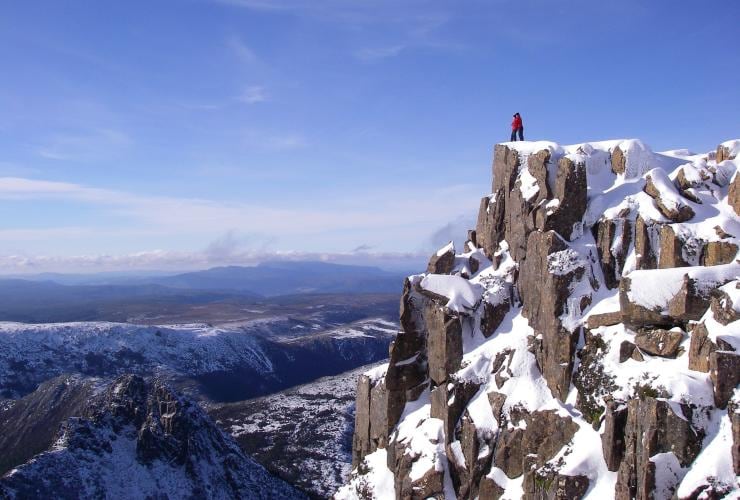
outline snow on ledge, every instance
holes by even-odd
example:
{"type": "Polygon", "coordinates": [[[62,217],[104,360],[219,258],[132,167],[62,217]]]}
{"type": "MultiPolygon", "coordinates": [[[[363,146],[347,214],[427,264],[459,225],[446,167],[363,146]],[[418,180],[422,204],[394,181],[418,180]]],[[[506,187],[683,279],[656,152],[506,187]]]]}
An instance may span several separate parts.
{"type": "Polygon", "coordinates": [[[464,312],[475,308],[476,304],[480,302],[484,289],[481,285],[471,283],[467,280],[461,277],[452,275],[441,275],[431,274],[424,277],[421,282],[421,287],[426,290],[434,294],[446,297],[448,300],[446,307],[456,312],[464,312]]]}
{"type": "Polygon", "coordinates": [[[740,274],[740,265],[736,263],[729,264],[707,267],[699,266],[663,269],[639,270],[632,272],[625,277],[630,278],[630,288],[627,294],[630,301],[648,309],[665,311],[669,303],[679,292],[683,284],[684,275],[697,282],[697,286],[700,293],[715,287],[719,284],[738,278],[740,274]]]}

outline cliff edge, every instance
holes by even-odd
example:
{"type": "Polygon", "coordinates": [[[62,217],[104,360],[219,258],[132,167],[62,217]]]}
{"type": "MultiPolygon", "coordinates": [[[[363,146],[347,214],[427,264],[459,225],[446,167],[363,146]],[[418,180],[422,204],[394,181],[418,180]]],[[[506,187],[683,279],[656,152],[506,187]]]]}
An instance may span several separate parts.
{"type": "Polygon", "coordinates": [[[492,193],[482,198],[477,224],[461,252],[451,244],[432,255],[426,272],[406,278],[400,309],[401,329],[390,347],[390,363],[362,375],[358,381],[352,477],[335,498],[621,498],[717,498],[739,494],[740,452],[740,266],[738,251],[740,232],[740,140],[724,142],[713,152],[697,155],[684,150],[656,153],[639,140],[619,140],[564,146],[549,142],[503,143],[494,148],[492,193]]]}

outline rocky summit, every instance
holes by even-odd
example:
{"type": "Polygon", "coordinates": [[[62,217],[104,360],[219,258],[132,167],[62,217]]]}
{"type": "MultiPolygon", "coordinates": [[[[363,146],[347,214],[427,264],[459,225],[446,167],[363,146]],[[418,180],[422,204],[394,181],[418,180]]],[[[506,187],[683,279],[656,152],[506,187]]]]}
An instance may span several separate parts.
{"type": "Polygon", "coordinates": [[[715,498],[739,495],[740,449],[740,263],[738,256],[740,229],[740,140],[724,142],[714,151],[699,155],[683,150],[656,153],[639,140],[619,140],[564,146],[549,142],[503,143],[494,148],[492,190],[481,201],[477,224],[459,252],[451,243],[434,254],[425,273],[406,278],[400,309],[401,328],[390,347],[390,363],[364,373],[358,381],[352,476],[336,498],[481,498],[571,499],[587,497],[628,499],[715,498]]]}
{"type": "MultiPolygon", "coordinates": [[[[61,377],[44,384],[34,393],[20,400],[5,413],[12,413],[15,418],[36,423],[34,428],[21,425],[17,436],[6,440],[4,449],[15,452],[10,458],[23,459],[38,452],[30,448],[45,442],[56,418],[73,413],[80,416],[68,417],[48,448],[0,478],[0,499],[56,498],[61,499],[99,498],[238,499],[306,498],[289,485],[271,475],[243,452],[232,438],[220,430],[197,404],[175,393],[160,379],[147,380],[135,375],[124,375],[107,384],[74,377],[61,377]]],[[[0,421],[5,431],[12,430],[7,421],[0,421]]]]}

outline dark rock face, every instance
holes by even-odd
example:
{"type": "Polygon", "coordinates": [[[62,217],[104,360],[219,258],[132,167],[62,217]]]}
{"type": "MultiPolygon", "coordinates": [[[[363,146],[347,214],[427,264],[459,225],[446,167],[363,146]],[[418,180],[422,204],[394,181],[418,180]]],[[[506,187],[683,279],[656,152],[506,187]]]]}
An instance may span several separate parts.
{"type": "Polygon", "coordinates": [[[658,268],[662,269],[688,266],[688,263],[684,260],[682,252],[683,243],[675,233],[673,229],[670,225],[662,225],[660,229],[660,244],[659,253],[660,257],[658,265],[658,268]]]}
{"type": "Polygon", "coordinates": [[[18,400],[8,408],[0,408],[0,451],[0,477],[14,467],[24,463],[37,454],[46,450],[51,446],[61,424],[70,417],[80,414],[94,390],[94,383],[79,376],[62,375],[44,382],[32,393],[18,400]]]}
{"type": "Polygon", "coordinates": [[[445,448],[448,456],[452,458],[451,472],[453,483],[460,496],[473,498],[477,496],[481,480],[485,472],[491,468],[492,450],[487,442],[487,436],[481,437],[470,415],[466,411],[455,431],[455,440],[445,448]],[[457,447],[461,453],[457,453],[452,449],[457,447]]]}
{"type": "Polygon", "coordinates": [[[554,192],[552,197],[558,201],[553,208],[543,207],[539,208],[536,215],[536,227],[545,231],[553,230],[568,240],[572,238],[575,229],[580,223],[586,209],[587,199],[586,169],[584,164],[576,164],[571,160],[564,157],[559,160],[554,192]]]}
{"type": "Polygon", "coordinates": [[[612,377],[604,372],[602,359],[608,353],[608,348],[601,337],[586,330],[585,337],[585,345],[578,354],[580,365],[573,378],[573,383],[578,391],[576,406],[583,414],[584,419],[597,428],[605,408],[599,403],[602,398],[615,388],[612,377]]]}
{"type": "Polygon", "coordinates": [[[660,230],[656,224],[648,224],[638,215],[635,221],[635,242],[636,264],[637,269],[655,269],[657,266],[657,259],[655,251],[651,244],[651,232],[656,232],[660,230]]]}
{"type": "Polygon", "coordinates": [[[728,193],[728,202],[729,204],[737,215],[740,215],[740,175],[736,174],[733,179],[730,185],[728,193]]]}
{"type": "Polygon", "coordinates": [[[564,272],[552,272],[550,256],[558,252],[567,252],[568,245],[553,231],[545,232],[535,231],[530,234],[527,246],[527,257],[521,266],[518,287],[523,303],[522,313],[528,320],[535,332],[542,335],[542,340],[535,341],[535,355],[541,370],[554,396],[564,400],[569,389],[574,359],[576,342],[581,331],[569,332],[561,325],[559,317],[565,312],[566,300],[570,297],[572,284],[583,277],[585,270],[581,263],[567,267],[564,272]]]}
{"type": "Polygon", "coordinates": [[[620,279],[632,238],[631,223],[629,219],[623,217],[616,219],[600,219],[596,226],[596,241],[600,262],[607,287],[611,289],[616,288],[619,284],[620,279]]]}
{"type": "Polygon", "coordinates": [[[606,404],[604,431],[601,436],[603,453],[607,468],[611,471],[618,471],[625,452],[625,428],[627,419],[628,411],[626,403],[610,400],[606,404]]]}
{"type": "Polygon", "coordinates": [[[116,496],[151,497],[158,496],[196,498],[207,496],[226,498],[304,498],[300,494],[281,481],[271,476],[244,454],[235,443],[218,429],[197,405],[175,394],[160,380],[148,382],[137,376],[126,375],[117,379],[103,392],[87,401],[80,416],[68,419],[64,424],[52,452],[44,453],[0,479],[0,491],[19,498],[95,498],[109,495],[116,496]]]}
{"type": "Polygon", "coordinates": [[[719,408],[726,408],[734,390],[740,381],[740,354],[734,352],[722,351],[714,351],[709,356],[709,371],[714,390],[714,399],[715,405],[719,408]]]}
{"type": "Polygon", "coordinates": [[[531,473],[526,476],[523,484],[525,498],[548,500],[555,500],[578,499],[583,498],[589,487],[589,479],[585,476],[571,476],[555,473],[557,472],[546,470],[538,470],[531,473]]]}
{"type": "Polygon", "coordinates": [[[355,431],[353,435],[353,467],[360,463],[363,457],[379,448],[385,448],[388,444],[390,431],[397,422],[402,412],[406,399],[403,391],[387,389],[385,379],[371,381],[369,377],[362,375],[358,381],[357,402],[355,417],[355,431]]]}
{"type": "Polygon", "coordinates": [[[728,407],[728,414],[730,417],[732,429],[732,451],[733,467],[735,474],[740,475],[740,408],[738,408],[737,402],[732,402],[728,407]]]}
{"type": "MultiPolygon", "coordinates": [[[[637,141],[627,141],[624,148],[591,144],[574,147],[545,146],[543,150],[497,146],[494,153],[492,194],[482,199],[476,229],[468,233],[468,244],[477,262],[466,254],[449,257],[458,264],[448,271],[469,280],[468,270],[477,275],[469,281],[476,306],[453,311],[451,297],[461,298],[469,289],[450,285],[449,291],[424,291],[417,276],[407,283],[405,296],[414,299],[402,307],[402,331],[392,349],[387,379],[398,376],[407,364],[418,366],[412,381],[429,385],[424,399],[406,407],[402,423],[386,435],[387,466],[394,475],[397,498],[442,497],[446,492],[440,472],[443,468],[458,498],[506,498],[515,479],[522,486],[524,499],[580,498],[603,479],[577,474],[585,436],[593,435],[597,456],[616,476],[615,499],[669,498],[696,478],[681,483],[688,467],[704,467],[705,454],[695,463],[717,418],[733,421],[734,456],[740,456],[740,422],[732,399],[740,374],[740,354],[734,352],[735,328],[721,329],[740,319],[732,300],[736,291],[722,287],[737,275],[737,239],[716,225],[718,241],[685,222],[717,209],[716,184],[728,186],[732,164],[715,168],[710,158],[661,170],[682,158],[656,158],[637,141]],[[638,182],[614,183],[626,196],[618,202],[608,201],[586,180],[611,163],[612,172],[635,181],[650,167],[643,190],[638,182]],[[686,374],[685,361],[691,368],[711,375],[686,374]],[[677,371],[665,377],[661,369],[677,371]]],[[[735,487],[723,478],[706,477],[709,486],[692,494],[718,498],[735,487]]]]}
{"type": "Polygon", "coordinates": [[[460,317],[441,307],[430,307],[426,310],[425,318],[429,334],[427,342],[429,365],[429,376],[435,383],[440,384],[446,381],[448,374],[452,373],[459,369],[462,359],[462,326],[460,317]]]}
{"type": "Polygon", "coordinates": [[[648,397],[644,399],[632,399],[627,404],[627,416],[624,431],[614,429],[616,433],[624,432],[625,440],[625,452],[619,468],[615,494],[615,498],[622,500],[635,498],[642,499],[651,498],[655,485],[655,463],[649,459],[659,453],[673,453],[682,466],[686,466],[695,459],[701,448],[702,437],[691,426],[691,410],[685,405],[680,405],[682,414],[677,416],[668,402],[648,397]]]}
{"type": "Polygon", "coordinates": [[[734,261],[738,251],[738,247],[734,243],[719,241],[707,242],[703,250],[701,259],[702,265],[709,266],[727,264],[734,261]]]}
{"type": "Polygon", "coordinates": [[[515,478],[521,476],[524,471],[524,452],[522,446],[522,442],[525,430],[519,428],[503,430],[498,439],[494,459],[494,465],[499,468],[510,478],[515,478]]]}

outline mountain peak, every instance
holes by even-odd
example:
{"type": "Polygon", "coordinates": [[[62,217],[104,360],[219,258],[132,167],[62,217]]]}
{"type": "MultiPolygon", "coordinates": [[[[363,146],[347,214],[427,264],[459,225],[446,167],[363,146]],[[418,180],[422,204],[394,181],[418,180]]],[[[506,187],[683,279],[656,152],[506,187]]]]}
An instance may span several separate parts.
{"type": "Polygon", "coordinates": [[[494,147],[492,192],[482,198],[477,223],[461,253],[445,247],[431,257],[427,272],[406,278],[400,316],[402,329],[391,346],[389,363],[359,377],[353,450],[355,470],[349,484],[339,491],[336,498],[445,498],[580,498],[717,497],[737,491],[740,468],[740,354],[740,239],[740,141],[727,141],[708,154],[696,155],[682,149],[659,154],[637,139],[562,145],[550,142],[511,142],[494,147]]]}

